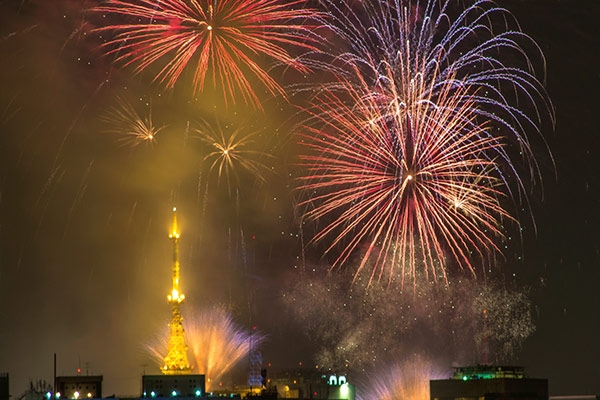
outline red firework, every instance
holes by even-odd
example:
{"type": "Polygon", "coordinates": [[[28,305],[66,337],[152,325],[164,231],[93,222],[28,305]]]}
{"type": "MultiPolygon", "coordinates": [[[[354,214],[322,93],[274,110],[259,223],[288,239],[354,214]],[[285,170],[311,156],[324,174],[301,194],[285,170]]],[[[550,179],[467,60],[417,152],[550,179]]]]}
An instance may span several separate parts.
{"type": "Polygon", "coordinates": [[[502,252],[499,245],[507,236],[503,224],[511,222],[518,224],[513,206],[525,197],[531,185],[541,177],[526,131],[539,132],[544,111],[553,120],[551,104],[533,70],[533,63],[524,48],[539,49],[530,38],[518,30],[518,25],[507,11],[496,7],[491,1],[481,0],[452,18],[450,1],[424,0],[416,8],[404,7],[402,3],[381,1],[353,3],[352,8],[343,2],[325,0],[332,12],[330,26],[347,44],[329,69],[339,78],[316,92],[302,136],[307,152],[302,159],[307,172],[300,178],[307,218],[315,220],[319,226],[313,240],[327,243],[326,252],[334,255],[333,267],[357,261],[357,271],[372,267],[371,279],[381,279],[385,272],[390,280],[398,272],[416,282],[417,268],[422,268],[429,278],[446,277],[447,266],[453,265],[473,272],[502,252]]]}
{"type": "Polygon", "coordinates": [[[234,103],[239,92],[244,101],[260,108],[260,101],[253,87],[251,75],[255,76],[272,95],[278,94],[285,96],[284,90],[261,64],[261,57],[265,56],[273,61],[306,73],[307,68],[288,51],[288,46],[303,50],[314,50],[315,36],[309,23],[318,17],[318,12],[303,7],[305,0],[294,0],[287,2],[276,0],[110,0],[93,10],[107,16],[125,19],[122,23],[111,23],[96,30],[100,32],[115,32],[114,36],[105,43],[108,54],[116,55],[116,61],[126,66],[133,65],[137,74],[153,65],[160,66],[154,80],[172,89],[188,67],[193,69],[193,90],[198,93],[204,89],[207,76],[211,78],[215,87],[223,88],[226,103],[230,98],[234,103]]]}
{"type": "Polygon", "coordinates": [[[346,86],[348,97],[341,98],[332,92],[325,92],[320,101],[328,107],[319,108],[313,115],[325,124],[317,128],[308,127],[305,144],[312,151],[303,158],[310,172],[304,176],[302,189],[312,194],[306,203],[316,206],[306,214],[310,218],[331,220],[313,239],[333,238],[328,251],[342,247],[333,265],[343,265],[355,251],[365,247],[357,272],[368,265],[374,265],[371,278],[379,279],[387,268],[390,278],[398,266],[402,269],[402,276],[416,276],[415,266],[424,265],[427,273],[445,275],[448,255],[462,266],[473,271],[472,257],[474,252],[482,258],[486,253],[498,250],[493,238],[503,235],[498,225],[501,218],[511,218],[501,205],[503,180],[498,174],[498,161],[489,155],[502,153],[503,142],[486,135],[486,124],[477,123],[472,101],[465,101],[465,89],[457,89],[449,82],[435,104],[427,99],[403,105],[397,104],[381,105],[386,96],[365,96],[350,85],[346,86]]]}

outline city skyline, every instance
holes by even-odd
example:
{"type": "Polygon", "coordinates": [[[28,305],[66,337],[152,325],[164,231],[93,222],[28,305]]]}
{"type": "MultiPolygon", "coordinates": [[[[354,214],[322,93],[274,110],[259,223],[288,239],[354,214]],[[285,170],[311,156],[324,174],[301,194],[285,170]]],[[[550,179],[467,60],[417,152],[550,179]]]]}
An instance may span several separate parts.
{"type": "MultiPolygon", "coordinates": [[[[289,190],[299,172],[292,161],[298,151],[288,133],[288,117],[295,112],[291,104],[274,96],[265,96],[263,111],[250,110],[242,104],[225,104],[210,86],[195,96],[149,84],[151,74],[132,76],[131,70],[114,64],[99,48],[101,40],[90,32],[99,19],[88,11],[96,1],[0,0],[0,88],[0,343],[0,372],[10,372],[12,396],[18,396],[32,380],[52,378],[52,354],[58,354],[58,375],[74,375],[77,369],[104,377],[104,394],[135,394],[143,373],[153,368],[145,346],[168,324],[170,312],[164,296],[170,291],[171,244],[168,238],[171,208],[177,206],[181,231],[180,254],[186,301],[181,314],[224,304],[237,324],[266,336],[260,348],[263,361],[275,367],[313,366],[316,350],[282,300],[300,274],[316,278],[333,260],[320,257],[321,247],[308,245],[310,228],[299,228],[295,193],[289,190]],[[220,149],[233,145],[226,137],[237,139],[246,164],[235,158],[215,159],[220,149]],[[137,118],[139,131],[134,141],[122,141],[119,133],[129,119],[137,118]],[[219,128],[203,137],[196,132],[208,123],[219,128]]],[[[598,233],[598,139],[594,116],[599,86],[597,49],[600,39],[593,26],[600,13],[599,6],[590,0],[574,6],[557,0],[502,0],[496,2],[514,14],[524,32],[536,41],[546,57],[546,87],[556,112],[556,128],[542,132],[554,159],[538,147],[534,148],[543,176],[543,187],[529,199],[535,225],[524,222],[522,250],[516,244],[489,276],[500,276],[507,287],[524,291],[531,302],[535,329],[510,361],[524,366],[530,377],[549,379],[550,394],[600,394],[600,314],[596,309],[600,301],[600,237],[598,233]]],[[[476,363],[474,355],[455,356],[439,355],[449,370],[453,363],[476,363]]],[[[436,348],[433,329],[414,347],[420,351],[436,348]]],[[[302,72],[284,70],[288,79],[302,78],[302,72]]]]}

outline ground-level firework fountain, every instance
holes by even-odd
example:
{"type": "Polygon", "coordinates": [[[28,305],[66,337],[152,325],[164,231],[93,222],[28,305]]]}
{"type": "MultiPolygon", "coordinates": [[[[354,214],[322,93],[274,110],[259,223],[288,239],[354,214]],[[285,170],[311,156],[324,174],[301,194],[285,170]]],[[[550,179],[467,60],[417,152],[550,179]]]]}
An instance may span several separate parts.
{"type": "Polygon", "coordinates": [[[188,340],[197,372],[206,375],[207,389],[219,389],[222,377],[241,361],[247,358],[252,350],[261,345],[264,340],[264,336],[256,332],[248,332],[239,327],[224,308],[214,306],[190,315],[185,323],[188,340]]]}
{"type": "Polygon", "coordinates": [[[362,395],[357,396],[358,400],[394,400],[398,399],[407,400],[419,400],[430,399],[430,380],[441,378],[445,376],[439,368],[435,366],[432,361],[424,357],[416,356],[412,356],[401,362],[394,364],[381,373],[371,377],[369,381],[362,390],[362,395]]]}

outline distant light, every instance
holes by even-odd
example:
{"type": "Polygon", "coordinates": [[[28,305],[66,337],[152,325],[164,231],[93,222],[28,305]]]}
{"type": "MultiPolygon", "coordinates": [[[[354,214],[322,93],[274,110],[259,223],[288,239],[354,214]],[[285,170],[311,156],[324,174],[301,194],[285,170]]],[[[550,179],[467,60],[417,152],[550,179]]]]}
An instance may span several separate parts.
{"type": "Polygon", "coordinates": [[[195,394],[198,398],[201,394],[201,391],[202,390],[198,389],[195,391],[195,394]]]}
{"type": "Polygon", "coordinates": [[[152,398],[156,397],[156,393],[153,391],[152,390],[150,394],[152,398]]]}
{"type": "Polygon", "coordinates": [[[80,394],[78,391],[75,391],[74,394],[74,398],[77,399],[79,398],[80,394]]]}
{"type": "Polygon", "coordinates": [[[171,397],[176,397],[177,395],[177,391],[175,390],[173,390],[171,394],[173,396],[171,397]]]}
{"type": "Polygon", "coordinates": [[[465,381],[468,379],[467,376],[463,376],[462,379],[465,381]]]}
{"type": "Polygon", "coordinates": [[[52,395],[52,394],[51,392],[47,392],[46,394],[46,398],[49,399],[51,399],[52,395]]]}
{"type": "Polygon", "coordinates": [[[88,392],[87,395],[88,398],[92,398],[92,393],[90,392],[88,392]]]}
{"type": "Polygon", "coordinates": [[[55,398],[58,399],[61,397],[61,393],[59,392],[58,391],[55,395],[55,398]]]}

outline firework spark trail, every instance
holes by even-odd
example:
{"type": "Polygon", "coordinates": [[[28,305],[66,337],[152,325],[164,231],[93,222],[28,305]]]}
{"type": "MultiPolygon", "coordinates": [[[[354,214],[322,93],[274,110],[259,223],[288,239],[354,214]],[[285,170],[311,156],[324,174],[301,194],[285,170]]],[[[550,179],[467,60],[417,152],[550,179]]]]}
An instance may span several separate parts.
{"type": "MultiPolygon", "coordinates": [[[[213,194],[225,196],[224,201],[233,201],[233,209],[225,212],[224,218],[231,221],[232,225],[227,226],[227,235],[229,242],[230,256],[233,256],[232,232],[239,231],[240,246],[242,250],[242,256],[245,260],[244,241],[244,228],[240,222],[242,202],[253,191],[248,191],[245,184],[253,181],[258,185],[262,185],[273,172],[267,162],[273,160],[273,155],[264,148],[262,129],[254,129],[252,124],[231,121],[222,124],[218,121],[211,123],[205,120],[197,120],[194,130],[194,137],[198,138],[203,144],[203,168],[206,178],[204,182],[205,188],[204,208],[201,215],[205,216],[208,192],[216,190],[213,194]]],[[[225,210],[225,205],[221,203],[219,209],[225,210]]]]}
{"type": "Polygon", "coordinates": [[[499,58],[509,49],[529,68],[533,63],[518,42],[534,42],[519,31],[509,30],[509,14],[488,1],[480,1],[465,10],[454,21],[447,13],[450,2],[432,1],[418,2],[412,9],[397,2],[361,2],[359,11],[327,2],[333,16],[331,27],[352,48],[337,57],[331,71],[338,75],[337,81],[319,91],[313,99],[302,137],[307,153],[301,159],[308,171],[301,179],[301,190],[309,195],[303,204],[312,206],[305,215],[310,219],[327,220],[326,226],[315,234],[314,241],[332,238],[326,252],[341,248],[333,263],[333,267],[345,264],[366,243],[358,271],[369,265],[373,266],[371,279],[381,279],[387,267],[391,279],[394,268],[401,267],[404,275],[415,278],[415,265],[422,264],[435,279],[440,272],[446,281],[446,266],[454,264],[475,274],[476,261],[483,262],[492,254],[501,253],[495,241],[504,236],[500,225],[506,221],[517,222],[504,204],[526,197],[526,174],[534,184],[541,175],[525,131],[530,128],[538,132],[544,110],[553,120],[553,112],[541,84],[531,70],[520,69],[499,58]],[[513,105],[524,100],[532,110],[532,116],[513,105]],[[516,165],[517,156],[529,170],[520,174],[516,165]],[[497,19],[502,20],[505,31],[494,33],[497,19]],[[458,204],[456,198],[470,199],[458,204]]]}
{"type": "Polygon", "coordinates": [[[307,72],[307,68],[288,52],[288,48],[314,50],[317,39],[310,21],[318,19],[318,13],[304,6],[304,0],[281,2],[277,0],[223,0],[219,1],[201,0],[164,0],[158,3],[151,0],[108,0],[105,5],[94,8],[96,12],[123,17],[131,22],[107,25],[96,30],[100,32],[114,31],[116,35],[105,44],[108,54],[115,54],[117,62],[127,65],[134,65],[136,74],[156,64],[161,66],[154,79],[172,89],[187,67],[193,68],[193,86],[195,93],[204,90],[207,73],[215,87],[220,84],[226,100],[236,101],[238,91],[245,102],[260,108],[260,100],[255,92],[250,74],[258,79],[270,93],[285,96],[285,91],[260,63],[260,56],[264,56],[300,71],[307,72]]]}

